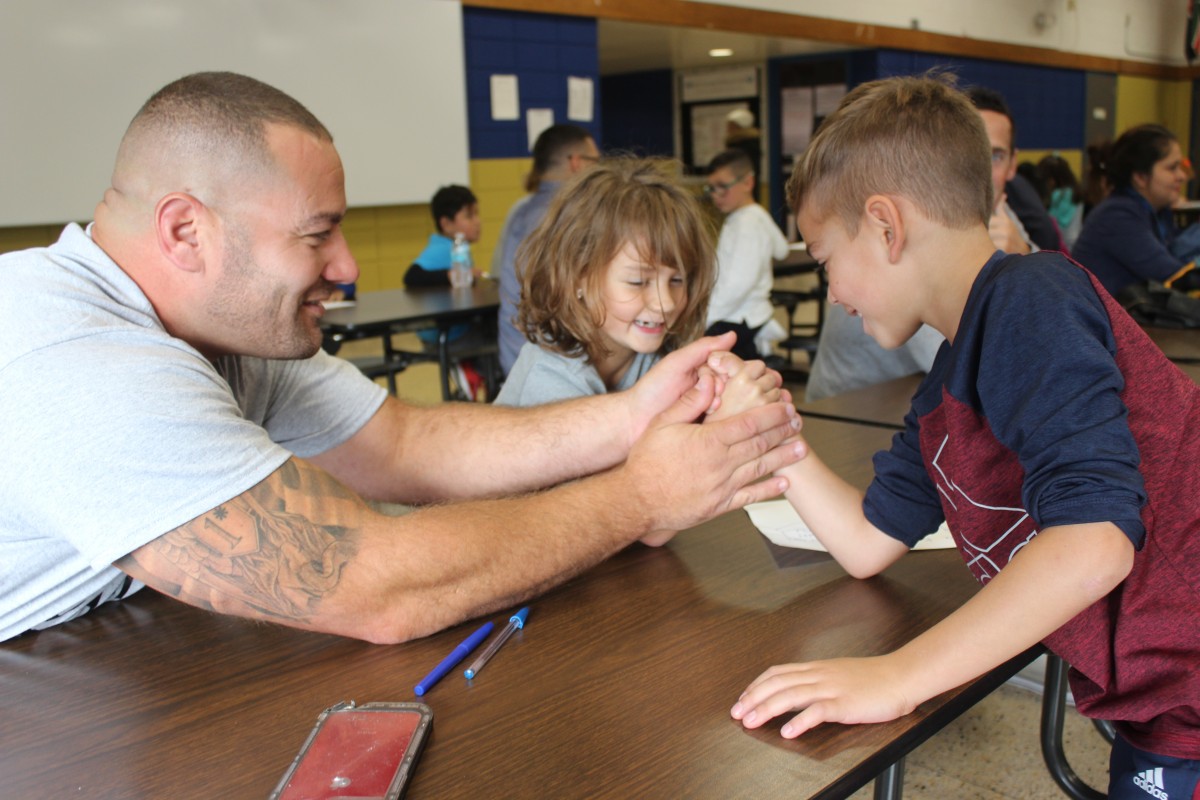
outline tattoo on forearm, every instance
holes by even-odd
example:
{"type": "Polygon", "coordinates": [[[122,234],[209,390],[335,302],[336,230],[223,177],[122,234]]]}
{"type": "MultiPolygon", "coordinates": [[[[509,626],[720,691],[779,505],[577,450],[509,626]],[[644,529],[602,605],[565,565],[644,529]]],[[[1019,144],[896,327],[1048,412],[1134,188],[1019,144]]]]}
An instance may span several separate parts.
{"type": "Polygon", "coordinates": [[[321,470],[301,469],[289,460],[275,475],[242,495],[155,541],[155,552],[198,584],[198,592],[181,585],[179,594],[201,595],[192,601],[200,601],[211,592],[240,598],[248,607],[265,616],[303,621],[316,612],[323,598],[339,585],[345,566],[356,550],[354,533],[342,525],[320,524],[312,519],[315,513],[302,514],[288,508],[300,505],[319,510],[322,498],[347,497],[347,490],[321,470]]]}

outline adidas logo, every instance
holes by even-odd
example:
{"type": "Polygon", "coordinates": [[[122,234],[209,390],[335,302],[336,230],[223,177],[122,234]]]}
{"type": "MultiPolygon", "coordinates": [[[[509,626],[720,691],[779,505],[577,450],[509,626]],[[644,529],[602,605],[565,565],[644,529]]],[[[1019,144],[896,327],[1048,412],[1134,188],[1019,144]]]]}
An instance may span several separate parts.
{"type": "Polygon", "coordinates": [[[1162,768],[1155,768],[1141,772],[1134,776],[1133,783],[1153,797],[1163,800],[1169,800],[1167,792],[1163,789],[1162,774],[1162,768]]]}

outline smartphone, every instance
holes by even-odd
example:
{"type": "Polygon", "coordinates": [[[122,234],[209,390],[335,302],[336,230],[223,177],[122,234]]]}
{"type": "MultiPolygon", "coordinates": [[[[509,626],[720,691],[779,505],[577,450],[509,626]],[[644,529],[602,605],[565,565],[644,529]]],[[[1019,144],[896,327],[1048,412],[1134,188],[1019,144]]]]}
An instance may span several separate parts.
{"type": "Polygon", "coordinates": [[[270,796],[271,800],[324,800],[328,798],[349,798],[397,800],[403,796],[432,724],[432,711],[426,704],[412,702],[372,702],[358,706],[352,701],[337,704],[323,711],[296,757],[270,796]]]}

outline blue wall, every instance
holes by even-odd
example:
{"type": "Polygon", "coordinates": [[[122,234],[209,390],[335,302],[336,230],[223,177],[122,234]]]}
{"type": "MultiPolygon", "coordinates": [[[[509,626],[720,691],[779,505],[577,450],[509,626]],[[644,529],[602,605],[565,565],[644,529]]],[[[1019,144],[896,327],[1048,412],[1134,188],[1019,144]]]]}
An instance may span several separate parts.
{"type": "MultiPolygon", "coordinates": [[[[881,49],[798,57],[781,57],[768,60],[768,84],[770,96],[777,99],[780,90],[779,69],[784,64],[843,60],[848,88],[878,78],[900,75],[920,74],[934,68],[948,69],[958,75],[960,87],[979,85],[995,90],[1004,96],[1012,112],[1016,127],[1016,147],[1027,149],[1082,149],[1085,145],[1086,75],[1085,71],[881,49]]],[[[778,120],[773,118],[766,125],[770,143],[769,160],[773,176],[781,173],[778,120]]],[[[781,223],[784,212],[783,179],[772,182],[769,206],[781,223]]],[[[772,114],[779,111],[772,103],[772,114]]]]}
{"type": "Polygon", "coordinates": [[[979,85],[995,90],[1005,97],[1013,116],[1017,129],[1016,146],[1025,149],[1079,149],[1085,147],[1086,75],[1085,71],[887,50],[879,50],[877,77],[885,77],[902,74],[919,74],[935,67],[948,67],[959,76],[961,86],[979,85]]]}
{"type": "Polygon", "coordinates": [[[674,156],[673,88],[673,70],[667,69],[608,76],[602,79],[600,101],[604,125],[601,147],[605,151],[628,151],[640,156],[674,156]]]}
{"type": "MultiPolygon", "coordinates": [[[[578,17],[483,9],[468,7],[463,9],[464,46],[466,69],[470,157],[474,159],[527,157],[529,153],[525,119],[526,110],[532,108],[552,108],[555,123],[575,123],[589,129],[598,142],[601,137],[600,96],[596,19],[578,17]],[[494,74],[517,75],[521,119],[508,121],[491,120],[490,77],[494,74]],[[578,123],[567,119],[567,76],[591,78],[594,86],[594,120],[589,123],[578,123]]],[[[434,119],[421,124],[437,124],[434,119]]]]}

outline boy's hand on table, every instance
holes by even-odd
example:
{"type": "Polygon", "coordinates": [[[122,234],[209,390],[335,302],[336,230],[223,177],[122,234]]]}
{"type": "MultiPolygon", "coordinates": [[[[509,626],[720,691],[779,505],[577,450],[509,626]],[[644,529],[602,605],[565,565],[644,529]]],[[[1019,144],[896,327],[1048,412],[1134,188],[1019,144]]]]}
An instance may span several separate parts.
{"type": "Polygon", "coordinates": [[[730,711],[748,729],[758,728],[773,718],[795,711],[801,712],[783,725],[781,735],[785,738],[795,738],[825,721],[849,724],[891,721],[912,712],[916,706],[901,690],[895,671],[887,656],[843,659],[773,666],[753,681],[730,711]]]}
{"type": "Polygon", "coordinates": [[[730,352],[715,352],[708,357],[707,365],[723,385],[706,417],[706,421],[715,421],[733,416],[750,408],[779,401],[781,398],[790,403],[790,395],[781,389],[782,379],[779,373],[767,368],[762,361],[745,361],[730,352]]]}

